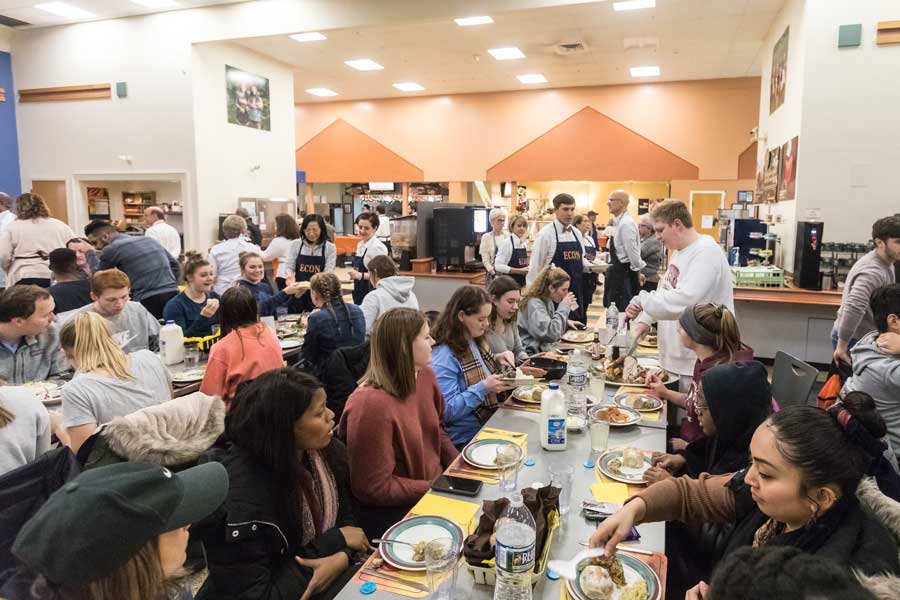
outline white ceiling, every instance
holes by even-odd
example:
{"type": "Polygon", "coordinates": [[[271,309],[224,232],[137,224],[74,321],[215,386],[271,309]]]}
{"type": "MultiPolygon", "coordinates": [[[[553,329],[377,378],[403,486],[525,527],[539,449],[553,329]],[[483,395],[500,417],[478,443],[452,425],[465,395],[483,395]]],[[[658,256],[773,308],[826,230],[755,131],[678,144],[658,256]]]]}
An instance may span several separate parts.
{"type": "MultiPolygon", "coordinates": [[[[127,0],[62,0],[67,4],[74,6],[94,14],[96,17],[86,20],[96,20],[123,17],[214,5],[235,3],[243,0],[176,0],[178,7],[165,9],[151,9],[127,0]]],[[[0,0],[0,14],[9,17],[37,26],[48,26],[66,24],[83,21],[86,19],[71,19],[59,16],[34,8],[34,5],[51,2],[55,0],[0,0]]]]}
{"type": "Polygon", "coordinates": [[[657,0],[657,8],[614,13],[611,2],[603,1],[493,14],[494,24],[460,28],[452,20],[402,23],[389,26],[325,31],[326,41],[298,43],[284,35],[237,40],[241,45],[295,67],[295,101],[299,103],[526,89],[626,83],[759,76],[763,38],[786,0],[657,0]],[[517,46],[527,55],[524,60],[496,61],[486,52],[489,48],[517,46]],[[553,54],[553,45],[577,41],[586,43],[590,51],[583,55],[564,57],[553,54]],[[385,66],[382,71],[359,72],[345,65],[344,60],[370,58],[385,66]],[[658,49],[624,49],[624,39],[647,36],[659,38],[658,49]],[[661,77],[631,79],[629,67],[659,64],[661,77]],[[523,85],[515,75],[540,72],[548,78],[547,84],[523,85]],[[393,89],[392,83],[414,81],[426,87],[423,92],[406,93],[393,89]],[[326,87],[340,93],[335,98],[317,98],[304,92],[305,88],[326,87]]]}

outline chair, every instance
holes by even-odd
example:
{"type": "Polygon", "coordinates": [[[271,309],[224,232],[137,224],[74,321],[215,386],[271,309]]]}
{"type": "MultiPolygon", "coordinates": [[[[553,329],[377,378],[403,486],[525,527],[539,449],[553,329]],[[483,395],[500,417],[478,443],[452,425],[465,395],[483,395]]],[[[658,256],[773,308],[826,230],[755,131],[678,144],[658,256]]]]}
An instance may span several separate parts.
{"type": "Polygon", "coordinates": [[[772,380],[772,394],[781,409],[791,406],[808,404],[808,398],[818,374],[818,370],[810,365],[782,351],[777,351],[775,359],[772,380]]]}

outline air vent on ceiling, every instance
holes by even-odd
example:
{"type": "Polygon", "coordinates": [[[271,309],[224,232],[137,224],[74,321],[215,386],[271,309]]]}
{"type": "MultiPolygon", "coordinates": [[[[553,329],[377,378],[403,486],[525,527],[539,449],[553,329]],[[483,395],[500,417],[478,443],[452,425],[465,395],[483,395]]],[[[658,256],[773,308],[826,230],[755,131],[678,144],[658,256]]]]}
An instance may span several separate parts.
{"type": "Polygon", "coordinates": [[[32,24],[23,21],[0,14],[0,25],[4,25],[10,27],[16,27],[28,25],[32,24]]]}
{"type": "Polygon", "coordinates": [[[658,49],[659,45],[659,39],[654,36],[645,36],[641,37],[629,37],[623,39],[623,45],[625,50],[638,49],[658,49]]]}
{"type": "Polygon", "coordinates": [[[553,48],[554,52],[558,55],[562,56],[579,55],[588,52],[588,46],[582,42],[577,41],[573,42],[556,44],[553,48]]]}

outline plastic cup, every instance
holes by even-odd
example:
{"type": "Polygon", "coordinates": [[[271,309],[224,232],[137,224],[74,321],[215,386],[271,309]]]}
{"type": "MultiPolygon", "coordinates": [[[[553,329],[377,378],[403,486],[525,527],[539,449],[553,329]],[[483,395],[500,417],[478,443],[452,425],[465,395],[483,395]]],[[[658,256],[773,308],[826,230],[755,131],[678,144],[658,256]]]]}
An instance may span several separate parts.
{"type": "Polygon", "coordinates": [[[549,469],[551,485],[560,488],[559,503],[559,510],[561,515],[567,514],[570,509],[571,493],[574,477],[574,469],[571,465],[565,464],[558,464],[556,465],[551,465],[549,469]]]}
{"type": "Polygon", "coordinates": [[[501,493],[507,493],[517,491],[517,480],[519,461],[519,454],[514,446],[510,445],[499,445],[496,451],[496,462],[499,479],[499,489],[501,493]]]}
{"type": "Polygon", "coordinates": [[[184,364],[187,369],[193,369],[198,367],[200,362],[200,353],[198,347],[194,344],[186,345],[184,349],[184,364]]]}
{"type": "Polygon", "coordinates": [[[429,598],[436,600],[453,600],[455,591],[460,549],[450,537],[442,537],[433,540],[428,543],[425,554],[426,573],[430,594],[429,598]]]}

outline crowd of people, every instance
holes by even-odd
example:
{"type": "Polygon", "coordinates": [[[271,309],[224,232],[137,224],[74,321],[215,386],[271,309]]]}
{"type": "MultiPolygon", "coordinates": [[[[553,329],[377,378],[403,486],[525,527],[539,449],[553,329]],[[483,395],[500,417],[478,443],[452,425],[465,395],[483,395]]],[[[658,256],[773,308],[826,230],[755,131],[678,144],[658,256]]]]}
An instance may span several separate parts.
{"type": "Polygon", "coordinates": [[[874,250],[851,271],[834,331],[835,356],[853,370],[837,403],[827,410],[807,405],[805,397],[782,408],[773,400],[767,371],[740,337],[727,258],[712,239],[697,232],[686,204],[665,199],[635,222],[626,192],[614,191],[607,200],[613,223],[601,231],[594,212],[577,215],[575,199],[564,193],[553,198],[553,222],[541,229],[529,249],[527,218],[494,208],[480,248],[489,282],[458,287],[437,314],[421,312],[413,277],[400,273],[389,254],[378,209],[355,218],[360,240],[349,273],[353,298],[345,298],[330,230],[318,215],[276,218],[276,237],[262,251],[245,214],[224,218],[222,237],[205,255],[176,247],[163,214],[147,209],[147,236],[122,235],[110,222],[90,222],[82,239],[50,216],[39,196],[27,193],[15,201],[17,220],[0,221],[0,262],[8,279],[0,304],[0,482],[0,501],[14,496],[17,521],[1,508],[9,564],[0,563],[0,597],[14,599],[170,600],[192,597],[181,578],[189,570],[208,569],[197,599],[234,600],[333,597],[349,580],[374,539],[403,517],[504,403],[511,389],[501,373],[516,366],[529,373],[530,358],[556,349],[566,331],[583,328],[600,281],[593,268],[605,245],[609,267],[603,280],[603,304],[621,308],[639,338],[657,329],[661,367],[679,377],[673,386],[651,376],[647,392],[680,409],[666,452],[654,455],[648,486],[598,527],[589,542],[612,553],[636,523],[668,520],[669,597],[735,598],[726,588],[748,562],[775,563],[807,575],[818,564],[838,564],[833,585],[866,594],[874,576],[900,575],[896,540],[868,505],[888,506],[900,497],[897,455],[900,447],[900,289],[892,270],[900,258],[900,217],[881,218],[873,227],[874,250]],[[178,324],[187,338],[213,337],[199,393],[173,399],[172,375],[158,354],[161,320],[178,324]],[[283,312],[310,313],[300,352],[286,360],[276,333],[263,320],[283,312]],[[61,412],[47,411],[25,385],[62,376],[61,412]],[[277,259],[271,285],[264,265],[277,259]]]}

